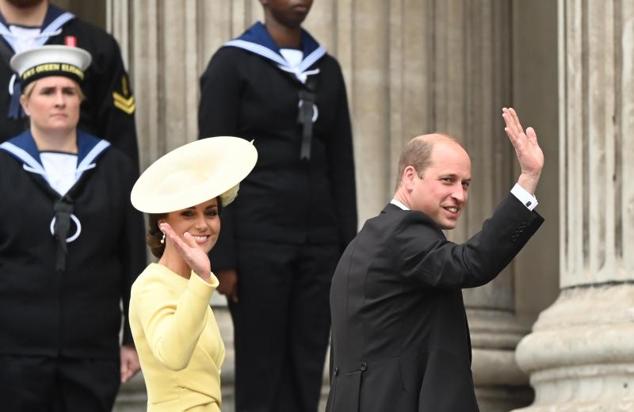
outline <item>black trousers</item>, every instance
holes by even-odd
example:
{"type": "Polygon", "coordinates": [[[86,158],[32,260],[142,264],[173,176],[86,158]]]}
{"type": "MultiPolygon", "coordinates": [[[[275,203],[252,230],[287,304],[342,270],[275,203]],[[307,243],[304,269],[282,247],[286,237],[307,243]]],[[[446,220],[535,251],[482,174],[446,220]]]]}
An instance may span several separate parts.
{"type": "Polygon", "coordinates": [[[0,355],[0,398],[2,403],[1,410],[7,412],[110,412],[114,404],[120,381],[119,360],[106,360],[59,358],[36,356],[31,357],[0,355]]]}
{"type": "Polygon", "coordinates": [[[334,245],[293,245],[262,242],[240,242],[238,253],[238,303],[229,303],[234,324],[236,385],[236,412],[316,412],[318,407],[324,363],[330,329],[329,290],[332,276],[339,257],[339,249],[334,245]]]}

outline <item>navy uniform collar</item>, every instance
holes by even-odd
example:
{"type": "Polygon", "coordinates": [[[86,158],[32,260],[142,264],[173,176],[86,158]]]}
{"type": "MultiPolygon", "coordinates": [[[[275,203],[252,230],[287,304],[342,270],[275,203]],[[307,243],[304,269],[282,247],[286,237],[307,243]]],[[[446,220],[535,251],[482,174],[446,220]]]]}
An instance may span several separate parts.
{"type": "Polygon", "coordinates": [[[282,70],[293,74],[300,82],[305,83],[307,76],[318,73],[320,69],[307,70],[326,54],[326,50],[305,30],[301,28],[301,49],[303,53],[303,61],[296,67],[290,66],[288,62],[281,54],[279,48],[266,29],[265,25],[261,22],[257,22],[248,29],[239,37],[224,44],[227,47],[237,47],[261,56],[277,64],[278,68],[282,70]]]}
{"type": "MultiPolygon", "coordinates": [[[[50,4],[41,27],[41,33],[38,37],[38,43],[41,47],[47,41],[49,37],[55,36],[61,32],[61,27],[66,23],[76,17],[72,13],[63,10],[50,4]]],[[[6,20],[4,16],[0,13],[0,34],[9,45],[13,48],[13,42],[14,36],[8,28],[9,24],[6,20]]]]}
{"type": "Polygon", "coordinates": [[[62,271],[66,269],[68,250],[67,244],[76,240],[82,232],[82,225],[77,215],[73,213],[74,209],[74,197],[73,188],[78,187],[78,183],[85,171],[96,167],[96,160],[110,147],[110,143],[83,132],[77,131],[78,156],[73,185],[66,193],[58,193],[53,187],[42,163],[40,154],[29,129],[21,134],[1,144],[0,149],[6,151],[19,162],[21,162],[25,171],[39,176],[35,181],[54,199],[53,206],[54,215],[49,225],[49,229],[57,244],[56,261],[56,271],[62,271]],[[74,232],[70,235],[71,223],[75,226],[74,232]]]}
{"type": "MultiPolygon", "coordinates": [[[[29,129],[19,135],[1,144],[0,145],[0,150],[4,150],[17,160],[23,163],[24,170],[41,175],[48,181],[46,173],[41,160],[39,151],[29,129]]],[[[78,181],[82,174],[89,169],[96,167],[95,161],[110,147],[110,143],[84,132],[77,130],[77,137],[78,154],[76,176],[75,181],[78,181]]]]}

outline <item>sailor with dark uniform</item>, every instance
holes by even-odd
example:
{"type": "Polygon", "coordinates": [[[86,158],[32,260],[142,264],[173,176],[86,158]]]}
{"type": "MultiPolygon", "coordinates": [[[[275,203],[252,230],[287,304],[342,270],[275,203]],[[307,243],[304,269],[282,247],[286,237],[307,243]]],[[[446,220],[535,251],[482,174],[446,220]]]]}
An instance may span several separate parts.
{"type": "Polygon", "coordinates": [[[45,45],[67,45],[83,48],[91,54],[93,63],[88,69],[82,87],[86,98],[82,105],[79,127],[110,142],[131,158],[135,166],[138,167],[138,150],[134,115],[136,104],[118,44],[112,36],[100,28],[81,20],[71,13],[52,5],[46,0],[0,0],[0,143],[28,128],[28,123],[19,103],[22,85],[18,75],[10,68],[9,61],[14,54],[45,45]]]}
{"type": "Polygon", "coordinates": [[[344,80],[338,63],[301,25],[313,1],[262,1],[266,23],[256,23],[239,37],[230,41],[215,53],[201,79],[201,98],[199,110],[199,136],[233,135],[254,141],[260,157],[252,173],[242,182],[238,199],[222,211],[223,229],[210,258],[221,281],[218,291],[227,295],[234,324],[236,372],[236,411],[279,411],[312,412],[317,410],[330,327],[328,300],[330,281],[340,254],[357,232],[355,179],[351,127],[344,80]]]}
{"type": "Polygon", "coordinates": [[[143,216],[132,208],[128,198],[136,175],[132,160],[105,140],[77,129],[79,110],[83,95],[80,85],[90,61],[90,54],[82,49],[64,46],[44,46],[16,54],[11,61],[12,68],[20,75],[22,108],[31,120],[29,129],[0,145],[0,327],[0,396],[3,411],[111,411],[120,382],[129,379],[139,368],[127,320],[123,315],[127,310],[131,285],[145,265],[143,216]],[[121,321],[124,325],[120,344],[121,321]]]}

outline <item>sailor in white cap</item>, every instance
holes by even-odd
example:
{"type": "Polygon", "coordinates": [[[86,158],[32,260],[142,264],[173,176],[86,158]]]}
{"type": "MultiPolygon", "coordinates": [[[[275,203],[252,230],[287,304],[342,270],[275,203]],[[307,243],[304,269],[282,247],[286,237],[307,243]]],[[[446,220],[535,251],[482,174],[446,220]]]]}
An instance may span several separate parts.
{"type": "Polygon", "coordinates": [[[120,384],[138,371],[139,365],[127,320],[122,318],[121,302],[126,313],[131,284],[145,264],[142,215],[131,207],[128,197],[137,172],[129,158],[106,141],[77,129],[83,95],[80,85],[92,57],[85,50],[66,46],[44,46],[17,54],[11,60],[12,67],[20,76],[23,87],[20,102],[31,123],[28,130],[0,145],[0,191],[3,195],[0,210],[0,278],[7,281],[0,282],[0,326],[4,332],[0,338],[0,368],[12,385],[0,385],[0,397],[3,401],[3,410],[12,411],[34,410],[111,411],[120,384]],[[123,322],[122,344],[118,341],[123,322]]]}
{"type": "Polygon", "coordinates": [[[0,143],[25,130],[28,126],[19,102],[22,86],[18,76],[10,67],[9,60],[16,54],[45,45],[63,45],[79,47],[89,52],[97,64],[91,65],[87,70],[83,86],[83,91],[87,98],[82,107],[80,121],[80,128],[108,141],[131,158],[135,166],[138,167],[138,151],[134,116],[136,104],[130,81],[124,65],[119,45],[112,35],[100,28],[83,20],[67,10],[61,9],[48,0],[0,0],[0,62],[5,63],[0,65],[0,143]]]}
{"type": "Polygon", "coordinates": [[[219,284],[207,255],[217,241],[221,225],[219,212],[236,198],[239,182],[249,174],[257,160],[257,152],[254,146],[244,139],[227,136],[221,136],[196,141],[175,149],[151,165],[139,178],[131,193],[132,204],[139,210],[149,213],[148,244],[159,262],[150,264],[134,283],[131,294],[129,319],[145,380],[148,396],[148,412],[194,410],[202,412],[219,412],[221,405],[220,371],[224,358],[224,345],[209,303],[212,294],[219,284]]]}
{"type": "Polygon", "coordinates": [[[14,56],[11,60],[11,66],[19,75],[21,82],[22,88],[25,92],[31,82],[44,77],[51,76],[62,76],[67,77],[80,83],[84,80],[84,73],[91,62],[91,54],[81,48],[57,45],[51,45],[25,51],[14,56]]]}

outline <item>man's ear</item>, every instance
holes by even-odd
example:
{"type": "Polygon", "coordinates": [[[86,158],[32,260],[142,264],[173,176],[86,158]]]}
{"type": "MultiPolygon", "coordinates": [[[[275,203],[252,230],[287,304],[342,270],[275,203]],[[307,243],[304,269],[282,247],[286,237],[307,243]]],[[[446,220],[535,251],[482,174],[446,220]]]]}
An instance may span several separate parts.
{"type": "Polygon", "coordinates": [[[417,178],[418,178],[418,174],[416,170],[413,166],[409,165],[404,168],[403,173],[401,177],[401,183],[407,191],[412,191],[417,178]]]}

